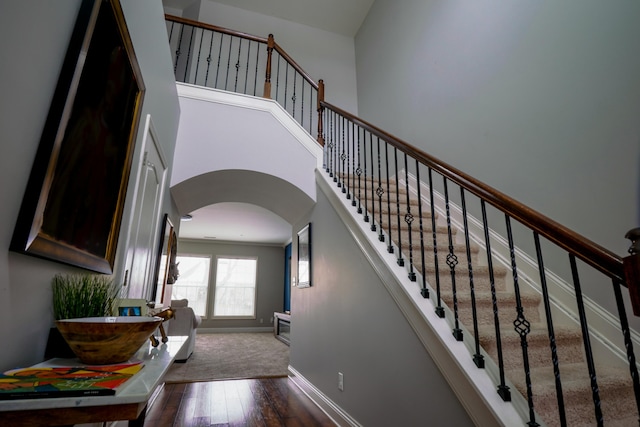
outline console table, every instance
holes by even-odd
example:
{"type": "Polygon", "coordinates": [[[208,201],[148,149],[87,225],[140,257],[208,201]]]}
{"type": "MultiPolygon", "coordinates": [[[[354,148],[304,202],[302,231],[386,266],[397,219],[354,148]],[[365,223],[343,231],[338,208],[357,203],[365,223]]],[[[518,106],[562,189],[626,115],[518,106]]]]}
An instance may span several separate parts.
{"type": "MultiPolygon", "coordinates": [[[[143,426],[148,402],[162,381],[164,376],[174,361],[177,354],[187,340],[187,336],[171,336],[167,342],[155,347],[149,342],[145,343],[132,358],[144,361],[144,367],[120,387],[114,396],[94,396],[24,399],[0,401],[0,424],[10,426],[58,426],[122,420],[129,420],[129,427],[143,426]]],[[[77,359],[52,359],[35,366],[56,367],[54,366],[82,366],[77,359]]]]}

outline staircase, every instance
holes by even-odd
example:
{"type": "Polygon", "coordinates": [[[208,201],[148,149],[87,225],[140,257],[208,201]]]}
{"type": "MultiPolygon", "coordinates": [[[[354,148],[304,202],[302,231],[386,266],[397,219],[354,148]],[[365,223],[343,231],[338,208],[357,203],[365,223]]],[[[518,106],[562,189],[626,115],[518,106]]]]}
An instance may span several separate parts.
{"type": "MultiPolygon", "coordinates": [[[[317,142],[324,148],[323,168],[364,221],[371,224],[370,242],[392,251],[411,279],[416,281],[415,291],[419,298],[432,298],[438,317],[448,325],[456,339],[463,341],[476,367],[490,377],[501,400],[512,401],[527,426],[590,426],[594,425],[639,426],[640,384],[633,347],[640,339],[629,327],[622,288],[629,285],[624,269],[629,265],[640,273],[640,254],[623,259],[494,189],[355,116],[324,101],[324,82],[314,82],[273,39],[253,36],[176,17],[167,17],[167,27],[177,81],[237,92],[274,99],[312,136],[317,132],[317,142]],[[608,315],[606,330],[599,334],[588,325],[577,262],[604,286],[611,286],[618,311],[608,315]],[[544,266],[540,241],[569,259],[570,270],[563,293],[574,299],[570,310],[548,290],[547,282],[552,275],[544,266]],[[533,233],[535,248],[524,251],[532,262],[522,268],[520,250],[514,245],[511,222],[533,233]],[[504,249],[491,249],[495,234],[488,225],[486,207],[494,217],[506,219],[506,230],[499,230],[504,249]],[[459,191],[456,202],[461,214],[457,220],[452,219],[448,186],[453,183],[459,191]],[[466,214],[465,195],[474,197],[476,217],[466,214]],[[523,274],[531,268],[539,271],[539,279],[530,280],[536,273],[523,274]],[[444,181],[433,186],[432,174],[444,181]],[[474,228],[467,225],[468,218],[480,226],[474,228]],[[210,60],[228,57],[225,64],[210,60]],[[254,56],[253,52],[266,52],[266,56],[254,56]]],[[[475,409],[487,409],[484,400],[475,409]]]]}
{"type": "MultiPolygon", "coordinates": [[[[543,299],[540,293],[533,290],[523,290],[516,294],[510,268],[503,265],[487,266],[487,256],[478,244],[469,244],[470,266],[467,262],[467,247],[464,241],[464,232],[452,225],[435,208],[433,216],[429,201],[422,198],[421,217],[412,219],[411,225],[402,218],[406,212],[419,212],[416,188],[396,184],[396,179],[368,180],[367,187],[374,188],[379,186],[385,190],[377,200],[363,200],[356,197],[365,184],[354,175],[341,174],[339,183],[353,199],[352,206],[362,206],[363,215],[370,219],[376,216],[376,227],[377,244],[388,246],[391,237],[394,251],[402,247],[402,259],[406,261],[411,248],[413,260],[412,267],[418,276],[419,284],[423,268],[421,248],[425,248],[424,271],[431,298],[437,298],[436,282],[439,282],[441,303],[447,307],[449,313],[457,313],[459,325],[447,318],[455,330],[459,328],[473,351],[473,338],[476,330],[481,353],[479,359],[489,358],[498,365],[498,328],[505,376],[511,392],[520,393],[526,400],[528,395],[521,336],[514,327],[518,300],[531,330],[526,335],[526,348],[534,413],[528,425],[569,426],[597,426],[592,390],[580,325],[561,324],[553,329],[557,349],[558,367],[562,390],[560,404],[558,398],[550,345],[549,331],[544,314],[543,299]],[[449,236],[453,242],[452,253],[459,259],[452,276],[446,259],[450,255],[449,236]],[[435,222],[436,251],[433,250],[433,226],[435,222]],[[414,225],[422,223],[422,232],[414,225]],[[407,202],[407,191],[413,194],[407,202]],[[564,409],[564,414],[559,411],[559,403],[564,409]],[[499,325],[496,329],[496,311],[499,325]]],[[[629,375],[629,369],[603,359],[595,367],[604,426],[638,426],[632,382],[629,375]]]]}

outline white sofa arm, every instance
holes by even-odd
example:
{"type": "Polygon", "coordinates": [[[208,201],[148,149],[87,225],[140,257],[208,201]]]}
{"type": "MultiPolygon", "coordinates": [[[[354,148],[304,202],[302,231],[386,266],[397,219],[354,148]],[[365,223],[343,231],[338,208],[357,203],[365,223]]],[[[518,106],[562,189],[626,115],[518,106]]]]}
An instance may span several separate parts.
{"type": "Polygon", "coordinates": [[[174,312],[174,317],[170,320],[165,328],[168,336],[188,336],[187,341],[176,357],[176,361],[186,361],[192,353],[195,347],[196,330],[202,321],[201,317],[195,314],[192,308],[188,306],[188,301],[186,300],[171,300],[171,307],[174,312]]]}

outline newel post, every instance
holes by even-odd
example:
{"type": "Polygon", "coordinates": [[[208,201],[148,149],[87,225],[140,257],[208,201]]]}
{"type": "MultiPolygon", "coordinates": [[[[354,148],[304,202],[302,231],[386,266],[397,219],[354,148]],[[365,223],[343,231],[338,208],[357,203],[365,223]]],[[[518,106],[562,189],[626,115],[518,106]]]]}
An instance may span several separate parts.
{"type": "Polygon", "coordinates": [[[263,97],[271,100],[271,74],[272,54],[275,44],[274,38],[273,34],[269,34],[268,38],[267,47],[267,57],[266,72],[263,97]]]}
{"type": "Polygon", "coordinates": [[[318,82],[317,108],[318,114],[318,133],[317,140],[320,145],[324,148],[323,125],[323,114],[324,108],[321,104],[321,102],[324,102],[324,82],[321,78],[318,82]]]}
{"type": "Polygon", "coordinates": [[[624,272],[631,299],[633,311],[635,316],[640,316],[640,227],[633,229],[626,233],[625,238],[631,240],[631,245],[628,251],[631,254],[623,259],[624,272]]]}

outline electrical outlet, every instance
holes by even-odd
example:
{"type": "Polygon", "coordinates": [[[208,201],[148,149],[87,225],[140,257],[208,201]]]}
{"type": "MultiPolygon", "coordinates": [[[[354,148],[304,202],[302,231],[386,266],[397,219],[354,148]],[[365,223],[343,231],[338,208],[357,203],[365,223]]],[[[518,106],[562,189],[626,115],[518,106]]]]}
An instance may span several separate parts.
{"type": "Polygon", "coordinates": [[[272,316],[270,319],[270,323],[273,324],[274,320],[274,319],[272,316]]]}
{"type": "Polygon", "coordinates": [[[262,325],[263,321],[263,318],[260,318],[260,322],[262,325]]]}
{"type": "Polygon", "coordinates": [[[339,372],[338,373],[338,389],[341,391],[345,390],[344,389],[344,377],[343,373],[339,372]]]}

